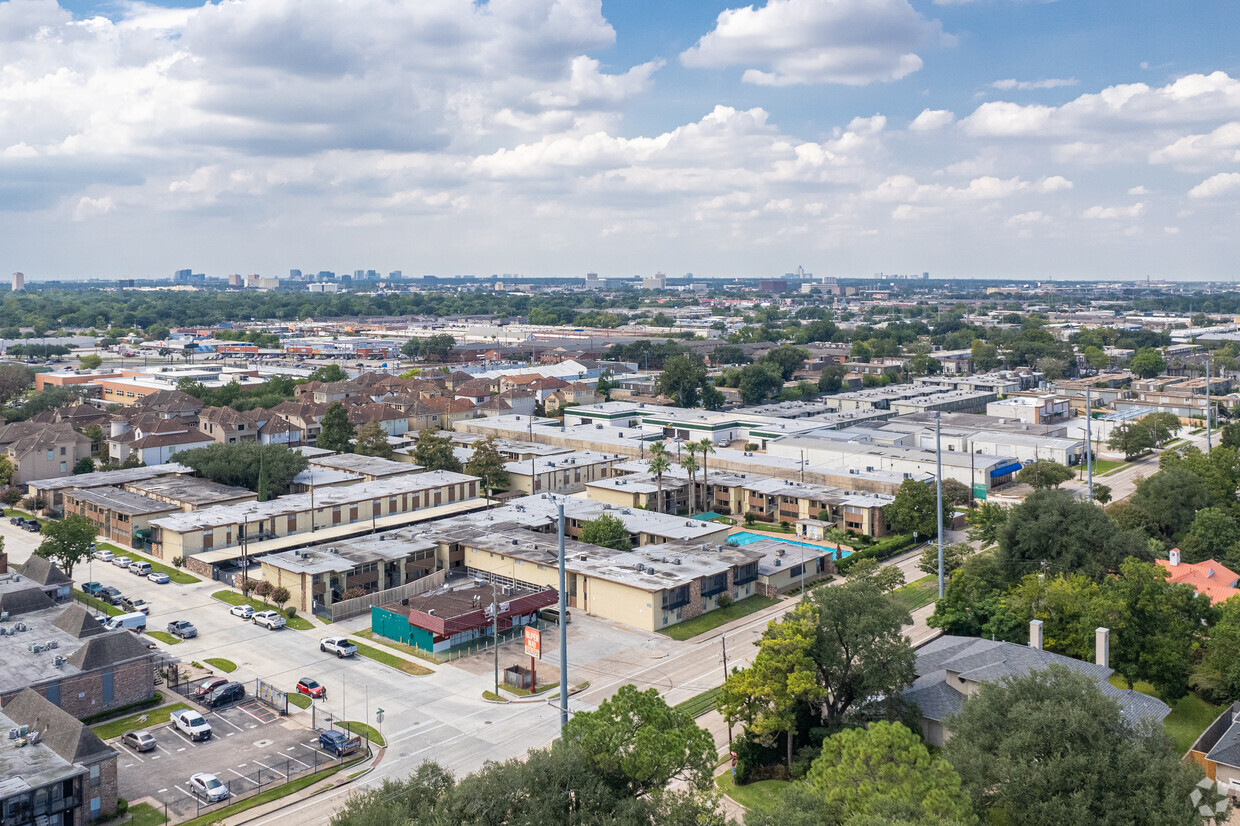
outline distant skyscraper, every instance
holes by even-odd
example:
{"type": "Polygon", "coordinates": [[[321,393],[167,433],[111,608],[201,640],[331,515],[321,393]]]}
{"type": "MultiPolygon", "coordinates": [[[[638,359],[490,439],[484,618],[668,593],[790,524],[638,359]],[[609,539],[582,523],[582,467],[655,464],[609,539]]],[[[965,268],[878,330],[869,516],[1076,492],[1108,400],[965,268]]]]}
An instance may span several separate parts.
{"type": "Polygon", "coordinates": [[[192,269],[181,269],[174,272],[174,281],[177,283],[188,283],[192,280],[193,273],[192,269]]]}
{"type": "Polygon", "coordinates": [[[14,292],[24,290],[24,274],[21,272],[14,272],[12,275],[12,284],[11,288],[14,292]]]}
{"type": "Polygon", "coordinates": [[[656,272],[653,276],[643,278],[641,286],[645,289],[664,289],[666,286],[666,277],[664,273],[660,272],[656,272]]]}
{"type": "Polygon", "coordinates": [[[228,286],[231,288],[241,288],[243,285],[243,277],[239,274],[230,274],[228,277],[228,286]]]}
{"type": "Polygon", "coordinates": [[[299,269],[290,269],[289,277],[293,280],[302,280],[302,271],[299,269]]]}
{"type": "Polygon", "coordinates": [[[401,270],[394,270],[389,273],[388,278],[391,280],[400,280],[403,278],[403,274],[401,270]]]}

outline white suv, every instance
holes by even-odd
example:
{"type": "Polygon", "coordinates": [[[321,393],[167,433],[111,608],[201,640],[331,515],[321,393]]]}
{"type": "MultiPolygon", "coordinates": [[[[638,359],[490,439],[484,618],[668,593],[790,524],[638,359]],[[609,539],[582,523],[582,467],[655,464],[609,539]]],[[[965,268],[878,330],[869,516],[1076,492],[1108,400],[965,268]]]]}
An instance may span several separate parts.
{"type": "Polygon", "coordinates": [[[272,610],[259,612],[254,614],[252,620],[254,624],[263,626],[270,630],[273,630],[285,627],[286,623],[285,619],[279,612],[272,610]]]}

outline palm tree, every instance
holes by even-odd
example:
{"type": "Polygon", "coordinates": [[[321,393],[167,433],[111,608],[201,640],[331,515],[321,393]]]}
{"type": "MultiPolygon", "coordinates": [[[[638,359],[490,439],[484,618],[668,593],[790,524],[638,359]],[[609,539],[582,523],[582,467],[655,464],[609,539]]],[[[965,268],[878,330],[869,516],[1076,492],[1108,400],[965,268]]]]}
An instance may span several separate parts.
{"type": "Polygon", "coordinates": [[[656,442],[650,447],[651,458],[648,464],[648,471],[656,476],[658,491],[655,510],[661,512],[663,511],[662,479],[663,475],[670,467],[670,458],[664,442],[656,442]]]}
{"type": "Polygon", "coordinates": [[[695,474],[700,468],[696,460],[692,454],[682,459],[680,463],[682,468],[688,473],[690,480],[689,503],[690,515],[694,511],[695,495],[695,474]]]}
{"type": "Polygon", "coordinates": [[[708,437],[703,437],[697,444],[698,448],[702,454],[702,461],[703,483],[707,484],[708,478],[707,455],[716,453],[713,441],[708,437]]]}

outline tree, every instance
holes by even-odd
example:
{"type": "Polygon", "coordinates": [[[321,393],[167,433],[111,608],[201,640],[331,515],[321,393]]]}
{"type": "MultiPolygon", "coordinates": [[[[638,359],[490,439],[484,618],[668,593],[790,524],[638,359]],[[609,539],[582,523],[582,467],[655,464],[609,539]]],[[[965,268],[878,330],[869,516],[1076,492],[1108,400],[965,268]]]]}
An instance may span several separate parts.
{"type": "Polygon", "coordinates": [[[1110,449],[1122,451],[1127,461],[1153,448],[1155,444],[1149,429],[1136,422],[1125,421],[1113,427],[1107,443],[1110,449]]]}
{"type": "Polygon", "coordinates": [[[900,723],[879,721],[862,728],[844,730],[826,739],[807,776],[807,781],[843,823],[858,816],[902,817],[976,823],[971,800],[962,787],[960,775],[942,757],[931,754],[919,736],[900,723]]]}
{"type": "Polygon", "coordinates": [[[1138,350],[1129,361],[1129,369],[1134,373],[1144,378],[1150,378],[1162,374],[1166,369],[1166,363],[1160,351],[1151,347],[1145,347],[1138,350]]]}
{"type": "Polygon", "coordinates": [[[983,502],[979,507],[966,515],[968,537],[971,541],[980,543],[981,547],[986,547],[997,542],[1000,530],[1007,520],[1010,510],[1007,506],[992,502],[983,502]]]}
{"type": "Polygon", "coordinates": [[[704,485],[708,485],[708,479],[707,456],[712,455],[716,452],[713,440],[709,437],[704,437],[697,442],[698,449],[701,454],[702,460],[702,480],[704,485]]]}
{"type": "Polygon", "coordinates": [[[884,594],[891,592],[905,584],[905,578],[901,570],[896,565],[883,565],[876,559],[870,558],[861,560],[850,567],[846,575],[848,579],[868,579],[884,594]]]}
{"type": "Polygon", "coordinates": [[[984,342],[979,339],[972,342],[971,349],[971,359],[974,370],[978,372],[988,372],[995,369],[999,365],[998,349],[996,345],[984,342]]]}
{"type": "Polygon", "coordinates": [[[386,459],[390,459],[396,454],[388,440],[388,434],[378,421],[372,421],[363,425],[356,433],[356,440],[352,451],[359,455],[380,457],[386,459]]]}
{"type": "Polygon", "coordinates": [[[445,360],[457,344],[456,339],[450,334],[443,333],[433,335],[421,340],[418,350],[419,354],[425,358],[433,358],[441,362],[445,360]]]}
{"type": "Polygon", "coordinates": [[[648,472],[655,476],[657,487],[656,503],[654,509],[658,512],[663,512],[666,508],[663,493],[663,474],[670,469],[671,464],[670,459],[662,442],[651,445],[651,458],[648,463],[648,472]]]}
{"type": "Polygon", "coordinates": [[[956,770],[977,811],[988,813],[991,822],[1017,824],[1102,824],[1157,823],[1172,826],[1198,826],[1201,822],[1190,797],[1201,770],[1180,761],[1161,727],[1142,728],[1121,716],[1119,705],[1104,694],[1093,677],[1059,666],[982,685],[965,704],[962,712],[947,722],[952,734],[942,753],[956,770]]]}
{"type": "Polygon", "coordinates": [[[1150,531],[1169,541],[1189,526],[1198,511],[1209,504],[1209,494],[1200,477],[1181,465],[1168,467],[1139,482],[1129,500],[1133,508],[1143,515],[1143,521],[1150,531]]]}
{"type": "Polygon", "coordinates": [[[413,456],[416,464],[423,466],[427,471],[442,470],[456,472],[461,472],[462,468],[461,464],[454,452],[450,435],[435,429],[428,428],[420,431],[416,440],[413,456]]]}
{"type": "Polygon", "coordinates": [[[579,538],[581,542],[609,548],[619,551],[629,551],[632,546],[629,532],[622,520],[610,514],[604,513],[596,518],[582,523],[579,538]]]}
{"type": "Polygon", "coordinates": [[[261,478],[266,477],[267,493],[272,496],[281,495],[287,491],[295,477],[308,467],[308,459],[299,452],[279,444],[262,445],[256,442],[237,442],[215,444],[176,453],[176,461],[194,469],[198,475],[220,484],[243,487],[258,492],[261,478]]]}
{"type": "Polygon", "coordinates": [[[353,449],[352,442],[356,435],[355,427],[348,419],[347,412],[341,402],[333,402],[328,407],[321,422],[321,427],[317,442],[317,447],[337,452],[349,452],[353,449]]]}
{"type": "Polygon", "coordinates": [[[818,386],[818,390],[823,393],[834,393],[839,392],[842,386],[846,371],[842,365],[833,363],[826,366],[821,370],[818,386]]]}
{"type": "Polygon", "coordinates": [[[12,463],[7,456],[0,455],[0,485],[6,485],[10,484],[14,475],[16,470],[12,463]]]}
{"type": "Polygon", "coordinates": [[[773,365],[779,370],[781,381],[790,381],[795,373],[811,355],[809,351],[803,348],[787,345],[774,348],[769,351],[758,360],[758,364],[766,364],[773,365]]]}
{"type": "Polygon", "coordinates": [[[711,353],[711,362],[715,365],[744,365],[750,363],[751,360],[741,346],[726,344],[717,346],[711,353]]]}
{"type": "Polygon", "coordinates": [[[96,530],[94,525],[86,516],[70,515],[60,520],[48,520],[43,523],[40,530],[43,540],[35,551],[38,556],[54,561],[67,576],[72,577],[73,569],[77,563],[90,557],[91,547],[96,542],[96,530]]]}
{"type": "Polygon", "coordinates": [[[707,380],[707,371],[705,365],[695,356],[684,354],[674,356],[666,360],[662,371],[655,381],[655,393],[671,397],[676,405],[687,408],[698,407],[701,395],[701,388],[707,380]]]}
{"type": "Polygon", "coordinates": [[[81,368],[85,370],[96,370],[102,365],[103,361],[102,357],[96,354],[84,355],[79,357],[79,363],[81,368]]]}
{"type": "Polygon", "coordinates": [[[20,487],[8,487],[0,497],[0,502],[11,507],[17,505],[25,495],[20,487]]]}
{"type": "Polygon", "coordinates": [[[307,378],[307,382],[316,382],[331,383],[348,380],[348,375],[343,368],[336,364],[330,364],[315,369],[307,378]]]}
{"type": "Polygon", "coordinates": [[[1018,471],[1015,478],[1016,482],[1030,485],[1036,489],[1057,488],[1061,484],[1072,479],[1075,475],[1073,471],[1067,467],[1054,461],[1042,459],[1031,462],[1018,471]]]}
{"type": "Polygon", "coordinates": [[[620,687],[612,697],[603,701],[595,711],[583,711],[573,715],[563,733],[564,742],[578,745],[588,757],[592,769],[614,788],[625,789],[635,797],[663,787],[679,778],[700,789],[709,783],[716,753],[713,737],[697,725],[688,713],[671,708],[654,687],[642,692],[629,683],[620,687]]]}
{"type": "Polygon", "coordinates": [[[1002,590],[1005,584],[1003,572],[993,555],[985,554],[972,557],[953,573],[946,585],[944,597],[935,603],[935,611],[927,621],[930,626],[942,629],[945,634],[1020,642],[1024,641],[1027,623],[1015,614],[1006,603],[1002,590]]]}
{"type": "Polygon", "coordinates": [[[265,599],[270,597],[275,587],[270,581],[263,580],[254,587],[255,594],[261,598],[265,599]]]}
{"type": "Polygon", "coordinates": [[[942,495],[945,506],[949,505],[953,507],[965,507],[971,504],[972,498],[972,491],[968,485],[955,479],[942,479],[942,495]]]}
{"type": "MultiPolygon", "coordinates": [[[[973,548],[966,543],[945,544],[943,550],[943,568],[945,577],[950,577],[952,573],[960,568],[973,553],[973,548]]],[[[930,544],[925,548],[919,558],[918,569],[928,574],[937,575],[938,571],[938,551],[937,544],[930,544]]]]}
{"type": "MultiPolygon", "coordinates": [[[[905,533],[915,532],[923,537],[931,537],[937,534],[937,517],[936,513],[937,493],[933,486],[919,480],[905,479],[898,489],[893,502],[882,509],[886,524],[898,532],[905,533]]],[[[944,522],[950,521],[949,503],[944,500],[944,522]]]]}
{"type": "Polygon", "coordinates": [[[1109,366],[1111,362],[1111,357],[1106,354],[1101,348],[1092,345],[1085,348],[1083,354],[1085,360],[1094,370],[1099,371],[1109,366]]]}
{"type": "Polygon", "coordinates": [[[1220,444],[1225,447],[1236,448],[1240,448],[1240,423],[1234,423],[1223,426],[1221,430],[1220,444]]]}
{"type": "Polygon", "coordinates": [[[28,368],[20,365],[9,364],[0,366],[0,404],[7,404],[15,398],[23,394],[32,384],[34,380],[34,373],[28,368]]]}
{"type": "Polygon", "coordinates": [[[1229,599],[1218,605],[1218,618],[1212,629],[1200,663],[1191,676],[1192,685],[1206,700],[1219,704],[1230,703],[1240,698],[1240,600],[1229,599]]]}
{"type": "Polygon", "coordinates": [[[680,462],[681,467],[689,475],[689,505],[690,515],[694,513],[696,502],[696,486],[695,481],[696,473],[700,468],[694,456],[696,452],[696,444],[691,443],[685,446],[687,450],[694,448],[680,462]]]}
{"type": "Polygon", "coordinates": [[[509,477],[505,467],[505,461],[498,451],[495,437],[492,436],[482,440],[475,445],[473,454],[465,465],[464,472],[480,479],[480,485],[489,497],[497,491],[505,489],[509,486],[509,477]]]}
{"type": "Polygon", "coordinates": [[[1210,559],[1221,560],[1232,552],[1240,541],[1240,524],[1231,515],[1219,508],[1210,507],[1197,511],[1186,534],[1179,543],[1185,562],[1197,563],[1210,559]]]}
{"type": "Polygon", "coordinates": [[[1161,448],[1175,436],[1181,428],[1179,417],[1172,413],[1166,412],[1156,412],[1145,416],[1138,420],[1138,424],[1147,429],[1151,439],[1157,447],[1161,448]]]}
{"type": "Polygon", "coordinates": [[[1066,491],[1042,489],[1034,492],[1012,509],[999,534],[998,561],[1008,583],[1016,583],[1027,574],[1044,572],[1051,576],[1061,573],[1080,573],[1098,581],[1108,572],[1118,570],[1121,562],[1130,555],[1149,561],[1151,557],[1144,537],[1138,531],[1121,531],[1099,507],[1077,499],[1066,491]]]}
{"type": "Polygon", "coordinates": [[[1036,363],[1036,369],[1043,374],[1046,381],[1054,381],[1063,378],[1069,365],[1065,359],[1047,356],[1038,359],[1036,363]]]}
{"type": "Polygon", "coordinates": [[[270,600],[281,609],[291,599],[291,594],[288,588],[283,586],[274,586],[270,594],[270,600]]]}
{"type": "Polygon", "coordinates": [[[754,405],[762,403],[782,388],[784,380],[777,365],[765,362],[746,365],[740,372],[740,380],[737,388],[742,401],[745,405],[754,405]]]}
{"type": "Polygon", "coordinates": [[[720,410],[726,402],[724,394],[717,388],[713,382],[708,381],[703,384],[701,403],[703,408],[710,411],[720,410]]]}
{"type": "Polygon", "coordinates": [[[73,474],[78,475],[91,473],[95,471],[95,465],[94,460],[88,456],[79,460],[75,465],[73,469],[73,474]]]}
{"type": "Polygon", "coordinates": [[[1111,501],[1112,497],[1112,492],[1110,486],[1095,482],[1093,486],[1094,500],[1098,503],[1104,505],[1111,501]]]}

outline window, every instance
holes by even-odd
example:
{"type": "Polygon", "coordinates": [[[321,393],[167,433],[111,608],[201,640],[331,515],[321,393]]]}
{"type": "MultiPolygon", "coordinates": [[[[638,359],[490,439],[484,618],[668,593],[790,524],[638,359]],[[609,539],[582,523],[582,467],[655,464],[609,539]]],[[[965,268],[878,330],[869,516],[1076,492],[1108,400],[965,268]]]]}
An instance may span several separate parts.
{"type": "Polygon", "coordinates": [[[51,462],[54,458],[54,450],[50,449],[47,452],[47,460],[51,462]]]}
{"type": "Polygon", "coordinates": [[[45,694],[48,701],[55,705],[59,705],[60,701],[60,687],[59,683],[47,685],[45,694]]]}
{"type": "Polygon", "coordinates": [[[60,461],[60,472],[65,474],[66,470],[66,462],[62,461],[61,463],[60,461]]]}
{"type": "Polygon", "coordinates": [[[104,703],[111,703],[114,699],[114,669],[108,668],[102,672],[102,694],[104,703]]]}
{"type": "Polygon", "coordinates": [[[93,764],[90,768],[90,773],[89,777],[91,785],[97,785],[100,781],[100,768],[99,764],[93,764]]]}
{"type": "Polygon", "coordinates": [[[662,594],[662,609],[665,611],[672,611],[690,603],[689,585],[684,585],[676,588],[665,590],[662,594]]]}
{"type": "Polygon", "coordinates": [[[728,588],[727,581],[728,577],[726,572],[719,574],[702,578],[702,597],[709,597],[725,592],[728,588]]]}
{"type": "Polygon", "coordinates": [[[66,454],[66,448],[62,446],[59,450],[60,456],[65,456],[66,454]]]}
{"type": "Polygon", "coordinates": [[[741,566],[737,567],[734,581],[736,585],[743,585],[755,581],[758,575],[758,563],[754,562],[741,566]]]}

